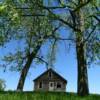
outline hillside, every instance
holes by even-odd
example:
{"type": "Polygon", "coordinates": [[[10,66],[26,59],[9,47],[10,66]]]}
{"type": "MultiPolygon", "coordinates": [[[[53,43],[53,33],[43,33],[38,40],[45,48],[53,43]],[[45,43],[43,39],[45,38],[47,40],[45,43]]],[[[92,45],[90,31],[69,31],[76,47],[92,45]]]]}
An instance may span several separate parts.
{"type": "Polygon", "coordinates": [[[76,94],[72,93],[62,93],[58,92],[60,93],[56,92],[22,92],[24,93],[16,92],[0,92],[0,100],[100,100],[100,95],[92,95],[84,97],[78,97],[76,94]]]}

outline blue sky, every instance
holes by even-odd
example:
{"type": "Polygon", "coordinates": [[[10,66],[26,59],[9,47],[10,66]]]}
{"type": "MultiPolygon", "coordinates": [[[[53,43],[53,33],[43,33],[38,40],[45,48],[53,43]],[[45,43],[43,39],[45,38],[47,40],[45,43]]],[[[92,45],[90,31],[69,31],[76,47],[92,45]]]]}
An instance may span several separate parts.
{"type": "MultiPolygon", "coordinates": [[[[75,49],[73,48],[69,50],[66,50],[63,43],[59,45],[59,49],[56,51],[59,51],[58,55],[57,53],[57,58],[55,64],[55,71],[56,71],[65,78],[68,82],[66,89],[66,91],[71,92],[76,92],[77,90],[77,65],[76,60],[75,49]]],[[[96,93],[100,94],[100,77],[99,79],[100,73],[100,66],[95,65],[91,65],[93,66],[88,69],[89,83],[90,94],[91,93],[96,93]]],[[[27,76],[24,88],[25,91],[32,91],[33,89],[33,79],[34,79],[38,76],[45,71],[46,71],[45,65],[38,65],[34,67],[34,64],[32,64],[32,66],[27,76]]],[[[1,67],[0,74],[0,78],[4,79],[6,82],[6,90],[15,90],[17,86],[20,74],[21,73],[15,72],[10,72],[9,70],[5,72],[4,73],[1,67]]],[[[11,42],[8,46],[8,49],[0,49],[0,55],[2,59],[2,56],[6,54],[6,52],[13,50],[12,51],[14,50],[12,49],[20,44],[18,43],[11,42]]]]}

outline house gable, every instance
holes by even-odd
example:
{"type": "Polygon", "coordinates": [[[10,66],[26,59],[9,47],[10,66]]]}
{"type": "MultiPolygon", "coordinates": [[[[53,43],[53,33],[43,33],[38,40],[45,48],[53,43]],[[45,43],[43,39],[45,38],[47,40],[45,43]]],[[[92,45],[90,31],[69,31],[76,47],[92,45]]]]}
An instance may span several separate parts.
{"type": "Polygon", "coordinates": [[[52,69],[50,69],[46,71],[39,76],[35,79],[32,81],[36,81],[40,80],[38,81],[42,80],[40,81],[45,80],[56,79],[57,81],[57,79],[62,81],[66,83],[67,83],[67,80],[66,80],[60,75],[52,69]]]}

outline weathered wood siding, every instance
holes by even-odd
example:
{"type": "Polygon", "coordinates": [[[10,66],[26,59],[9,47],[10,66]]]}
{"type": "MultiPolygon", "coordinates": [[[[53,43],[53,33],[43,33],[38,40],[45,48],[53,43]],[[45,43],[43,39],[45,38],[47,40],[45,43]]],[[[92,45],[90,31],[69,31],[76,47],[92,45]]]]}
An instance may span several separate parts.
{"type": "Polygon", "coordinates": [[[51,70],[49,71],[48,71],[41,76],[42,77],[37,78],[34,82],[34,90],[37,91],[49,91],[49,82],[54,82],[54,90],[52,91],[66,91],[66,84],[67,84],[60,76],[59,78],[59,74],[58,76],[55,72],[54,74],[51,70]],[[62,85],[61,84],[61,88],[58,89],[57,87],[56,89],[56,85],[59,81],[62,85]],[[43,86],[42,88],[39,88],[39,85],[41,81],[43,86]],[[49,73],[51,72],[52,73],[51,77],[49,77],[49,73]]]}

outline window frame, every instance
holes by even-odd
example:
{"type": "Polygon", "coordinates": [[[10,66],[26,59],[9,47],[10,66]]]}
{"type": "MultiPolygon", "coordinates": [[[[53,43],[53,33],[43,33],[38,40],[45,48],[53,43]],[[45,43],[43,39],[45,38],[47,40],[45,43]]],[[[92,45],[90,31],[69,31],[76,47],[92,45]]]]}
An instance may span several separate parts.
{"type": "Polygon", "coordinates": [[[62,87],[62,82],[56,82],[56,89],[61,89],[62,87]],[[60,87],[57,86],[60,85],[60,87]]]}
{"type": "Polygon", "coordinates": [[[43,82],[39,82],[38,88],[41,89],[43,88],[43,82]]]}

